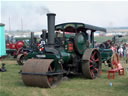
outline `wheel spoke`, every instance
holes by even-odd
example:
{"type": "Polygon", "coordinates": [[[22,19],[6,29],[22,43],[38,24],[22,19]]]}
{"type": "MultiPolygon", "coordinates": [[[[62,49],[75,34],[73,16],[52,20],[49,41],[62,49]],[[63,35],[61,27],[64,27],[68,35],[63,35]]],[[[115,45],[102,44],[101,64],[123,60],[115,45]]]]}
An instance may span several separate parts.
{"type": "Polygon", "coordinates": [[[90,67],[93,67],[93,65],[90,65],[90,67]]]}
{"type": "Polygon", "coordinates": [[[93,62],[90,58],[90,62],[93,63],[93,62]]]}
{"type": "Polygon", "coordinates": [[[97,52],[94,52],[92,56],[91,57],[92,60],[95,61],[95,56],[97,52]]]}
{"type": "Polygon", "coordinates": [[[96,72],[98,72],[98,68],[94,68],[96,72]]]}
{"type": "Polygon", "coordinates": [[[99,61],[99,58],[98,58],[94,61],[97,62],[99,61]]]}
{"type": "Polygon", "coordinates": [[[94,57],[97,52],[94,52],[92,56],[93,59],[94,57]]]}
{"type": "Polygon", "coordinates": [[[91,59],[94,60],[94,57],[92,56],[91,55],[91,59]]]}

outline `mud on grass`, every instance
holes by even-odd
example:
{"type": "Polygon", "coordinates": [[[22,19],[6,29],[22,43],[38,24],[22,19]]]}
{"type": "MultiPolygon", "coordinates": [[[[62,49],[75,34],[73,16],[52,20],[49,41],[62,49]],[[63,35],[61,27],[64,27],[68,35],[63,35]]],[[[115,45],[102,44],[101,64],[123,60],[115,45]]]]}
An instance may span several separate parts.
{"type": "MultiPolygon", "coordinates": [[[[55,88],[50,89],[46,88],[31,87],[25,86],[21,78],[21,76],[19,73],[20,69],[21,71],[22,66],[19,66],[16,61],[11,59],[12,60],[9,59],[2,61],[7,64],[4,66],[7,68],[7,72],[0,72],[0,96],[128,96],[128,74],[125,70],[125,75],[123,76],[119,76],[117,72],[116,75],[115,80],[109,80],[107,77],[107,72],[109,69],[109,68],[103,65],[102,67],[103,71],[101,77],[94,80],[92,80],[86,79],[80,76],[71,78],[70,80],[64,81],[59,84],[61,85],[59,85],[55,88]],[[108,85],[111,83],[109,82],[112,82],[112,86],[108,85]]],[[[123,63],[126,69],[128,66],[128,64],[123,63]]]]}

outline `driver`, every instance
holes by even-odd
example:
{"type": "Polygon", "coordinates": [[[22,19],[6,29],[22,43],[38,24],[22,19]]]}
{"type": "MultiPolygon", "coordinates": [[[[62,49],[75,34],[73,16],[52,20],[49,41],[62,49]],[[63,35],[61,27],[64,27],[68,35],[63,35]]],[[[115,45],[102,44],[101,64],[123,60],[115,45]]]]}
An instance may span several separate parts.
{"type": "Polygon", "coordinates": [[[65,44],[64,43],[64,41],[63,32],[61,30],[57,30],[56,33],[56,40],[55,38],[56,44],[61,45],[65,44]]]}
{"type": "Polygon", "coordinates": [[[63,32],[61,30],[57,30],[56,33],[56,37],[63,37],[63,32]]]}

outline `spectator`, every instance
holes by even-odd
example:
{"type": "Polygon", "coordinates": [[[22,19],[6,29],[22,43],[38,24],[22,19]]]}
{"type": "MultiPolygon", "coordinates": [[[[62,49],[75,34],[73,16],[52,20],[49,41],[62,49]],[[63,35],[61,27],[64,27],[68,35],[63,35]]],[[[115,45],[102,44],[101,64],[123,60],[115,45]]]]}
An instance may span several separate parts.
{"type": "Polygon", "coordinates": [[[122,57],[123,57],[123,48],[121,46],[118,50],[119,56],[122,57]]]}
{"type": "Polygon", "coordinates": [[[126,63],[128,63],[128,44],[126,44],[126,63]]]}

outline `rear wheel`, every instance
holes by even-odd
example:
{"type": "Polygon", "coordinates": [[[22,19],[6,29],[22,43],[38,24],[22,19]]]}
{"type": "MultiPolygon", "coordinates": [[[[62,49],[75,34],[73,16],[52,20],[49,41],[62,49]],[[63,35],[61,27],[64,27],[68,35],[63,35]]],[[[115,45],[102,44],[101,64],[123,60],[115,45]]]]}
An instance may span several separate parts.
{"type": "Polygon", "coordinates": [[[84,54],[82,60],[83,58],[82,69],[83,75],[87,78],[91,79],[95,79],[96,77],[100,75],[101,67],[101,59],[100,52],[96,49],[87,49],[85,53],[84,54]]]}

